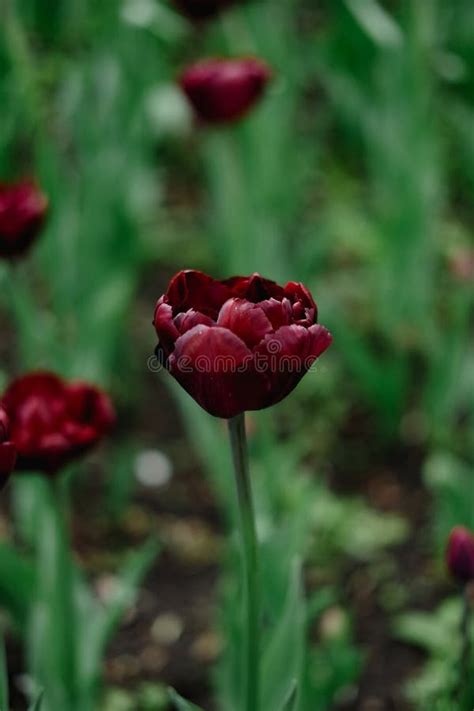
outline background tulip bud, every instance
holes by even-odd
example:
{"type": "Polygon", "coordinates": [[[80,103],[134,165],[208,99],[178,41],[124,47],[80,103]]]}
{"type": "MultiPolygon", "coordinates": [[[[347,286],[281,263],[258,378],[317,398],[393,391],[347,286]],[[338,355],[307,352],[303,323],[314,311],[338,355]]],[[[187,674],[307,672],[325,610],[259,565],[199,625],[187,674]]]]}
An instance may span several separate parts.
{"type": "Polygon", "coordinates": [[[16,457],[16,450],[9,438],[9,422],[8,417],[4,409],[0,407],[0,488],[3,488],[7,480],[15,465],[16,457]]]}
{"type": "Polygon", "coordinates": [[[466,528],[462,526],[458,526],[452,530],[448,542],[446,557],[448,567],[454,578],[463,583],[474,580],[474,535],[466,528]]]}
{"type": "Polygon", "coordinates": [[[0,257],[11,258],[21,255],[29,248],[41,230],[46,216],[48,205],[47,198],[32,181],[24,181],[14,184],[0,184],[0,257]]]}
{"type": "Polygon", "coordinates": [[[19,378],[10,385],[3,397],[2,403],[10,419],[10,435],[18,453],[17,470],[40,471],[52,474],[94,446],[110,429],[115,421],[115,413],[108,396],[98,388],[84,383],[67,383],[53,373],[37,372],[19,378]]]}
{"type": "Polygon", "coordinates": [[[185,70],[180,79],[180,84],[197,115],[203,121],[209,123],[225,123],[234,121],[245,115],[254,105],[262,95],[271,77],[271,70],[264,62],[255,58],[229,59],[212,58],[200,61],[185,70]]]}
{"type": "Polygon", "coordinates": [[[211,18],[227,7],[232,4],[232,0],[173,0],[175,7],[192,20],[203,20],[211,18]]]}
{"type": "Polygon", "coordinates": [[[172,279],[166,293],[158,301],[155,312],[154,323],[159,340],[158,353],[170,372],[191,396],[210,414],[224,418],[230,418],[247,410],[258,410],[277,403],[292,391],[317,358],[327,349],[332,340],[330,333],[322,326],[316,323],[317,309],[310,292],[301,284],[292,282],[282,286],[257,274],[217,281],[199,271],[181,271],[172,279]]]}

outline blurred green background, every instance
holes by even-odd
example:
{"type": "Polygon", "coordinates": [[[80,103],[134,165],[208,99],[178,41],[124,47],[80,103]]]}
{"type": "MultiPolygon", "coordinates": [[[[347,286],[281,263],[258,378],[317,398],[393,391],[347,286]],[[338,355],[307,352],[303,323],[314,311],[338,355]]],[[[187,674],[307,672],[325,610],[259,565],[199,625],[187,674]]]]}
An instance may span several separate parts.
{"type": "MultiPolygon", "coordinates": [[[[175,270],[198,267],[218,278],[258,271],[271,279],[303,281],[318,302],[321,322],[334,333],[334,345],[291,397],[268,413],[252,414],[249,424],[259,519],[275,598],[267,602],[279,618],[287,579],[275,560],[295,552],[304,557],[309,608],[302,633],[309,639],[301,710],[330,709],[448,709],[457,652],[455,627],[458,600],[440,601],[454,593],[441,564],[445,538],[454,524],[474,525],[473,343],[474,263],[474,4],[469,0],[259,0],[237,3],[215,20],[194,26],[170,4],[157,0],[0,0],[0,180],[34,176],[51,199],[48,225],[29,258],[16,266],[0,265],[1,376],[3,383],[26,369],[41,367],[100,383],[110,389],[120,413],[118,432],[110,444],[71,475],[73,538],[79,560],[100,591],[125,553],[152,532],[158,532],[165,550],[149,576],[134,613],[109,649],[104,666],[106,689],[97,707],[104,711],[166,708],[162,688],[170,682],[193,701],[211,709],[208,666],[221,654],[220,638],[239,634],[232,614],[236,564],[231,548],[222,552],[222,534],[234,514],[223,430],[162,375],[151,373],[146,365],[156,343],[151,323],[154,305],[175,270]],[[175,79],[188,62],[209,55],[234,56],[256,54],[273,66],[275,78],[257,109],[235,126],[210,129],[197,125],[175,79]],[[226,575],[216,584],[217,563],[225,560],[226,575]]],[[[222,709],[233,708],[232,654],[223,655],[214,680],[222,709]]],[[[14,634],[10,643],[13,698],[19,697],[26,661],[14,634]]],[[[28,515],[21,481],[11,497],[18,521],[28,515]]],[[[13,538],[5,511],[1,526],[7,546],[13,538]]]]}

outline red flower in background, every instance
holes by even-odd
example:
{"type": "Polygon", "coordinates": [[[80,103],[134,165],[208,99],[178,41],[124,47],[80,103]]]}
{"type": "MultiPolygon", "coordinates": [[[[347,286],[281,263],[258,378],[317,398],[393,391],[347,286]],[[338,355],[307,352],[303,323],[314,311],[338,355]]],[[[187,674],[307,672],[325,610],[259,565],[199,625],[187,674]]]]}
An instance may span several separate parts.
{"type": "Polygon", "coordinates": [[[35,239],[43,226],[47,211],[48,205],[47,199],[35,184],[29,180],[13,184],[0,184],[0,257],[11,258],[22,254],[28,249],[35,239]]]}
{"type": "Polygon", "coordinates": [[[15,465],[16,457],[16,450],[13,444],[10,440],[9,433],[9,419],[4,409],[0,407],[0,490],[4,486],[15,465]]]}
{"type": "Polygon", "coordinates": [[[463,583],[474,580],[474,535],[466,528],[462,526],[457,526],[452,531],[449,538],[446,555],[448,568],[455,579],[463,583]]]}
{"type": "Polygon", "coordinates": [[[2,404],[10,418],[10,436],[18,452],[17,469],[29,471],[40,471],[52,474],[94,446],[111,428],[115,421],[114,409],[107,395],[97,388],[84,383],[67,383],[54,374],[43,372],[35,372],[19,378],[10,385],[3,397],[2,404]]]}
{"type": "Polygon", "coordinates": [[[317,310],[310,292],[300,283],[290,282],[283,287],[256,274],[248,277],[236,277],[223,281],[217,281],[199,271],[181,271],[171,280],[167,292],[158,301],[154,317],[154,324],[159,340],[157,353],[174,377],[195,400],[212,415],[229,418],[248,410],[258,410],[277,403],[292,391],[319,355],[323,353],[333,340],[330,334],[323,326],[316,324],[317,310]]]}
{"type": "Polygon", "coordinates": [[[271,77],[271,70],[264,62],[255,58],[229,59],[212,58],[200,61],[185,70],[181,77],[180,82],[182,89],[192,105],[196,113],[201,120],[208,123],[225,123],[234,121],[240,118],[248,112],[262,95],[271,77]]]}
{"type": "Polygon", "coordinates": [[[232,4],[232,0],[174,0],[175,6],[184,14],[193,20],[202,20],[210,18],[214,16],[227,7],[232,4]]]}

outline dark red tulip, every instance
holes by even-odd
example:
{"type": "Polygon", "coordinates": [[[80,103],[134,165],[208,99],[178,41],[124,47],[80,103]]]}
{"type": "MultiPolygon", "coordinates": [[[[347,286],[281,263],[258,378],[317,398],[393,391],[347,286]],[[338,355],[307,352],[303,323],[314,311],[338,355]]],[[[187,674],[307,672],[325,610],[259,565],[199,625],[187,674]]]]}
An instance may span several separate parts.
{"type": "Polygon", "coordinates": [[[211,414],[223,418],[230,418],[247,410],[258,410],[277,403],[292,391],[317,358],[330,345],[332,337],[324,327],[316,323],[317,309],[310,292],[300,283],[290,282],[284,287],[257,274],[217,281],[198,271],[180,271],[170,282],[167,292],[158,301],[154,317],[154,323],[159,340],[157,354],[175,378],[198,403],[211,414]]]}
{"type": "Polygon", "coordinates": [[[46,216],[48,205],[47,199],[35,184],[29,180],[13,184],[0,184],[0,257],[11,258],[21,255],[29,248],[41,230],[46,216]]]}
{"type": "Polygon", "coordinates": [[[65,465],[91,448],[109,431],[115,421],[114,409],[107,395],[97,388],[85,383],[67,383],[57,376],[46,372],[34,372],[18,379],[11,384],[1,400],[10,420],[10,436],[18,452],[17,469],[27,471],[39,471],[52,475],[65,465]]]}
{"type": "Polygon", "coordinates": [[[180,79],[181,86],[199,118],[203,121],[209,123],[225,123],[234,121],[245,115],[254,105],[262,95],[271,77],[271,71],[265,63],[255,58],[228,59],[212,58],[200,61],[185,70],[180,79]]]}
{"type": "Polygon", "coordinates": [[[453,577],[460,582],[465,583],[474,580],[474,535],[466,528],[462,526],[457,526],[452,531],[449,538],[446,555],[448,567],[453,577]]]}
{"type": "Polygon", "coordinates": [[[10,440],[9,433],[9,419],[4,409],[0,407],[0,490],[4,486],[15,465],[16,457],[16,448],[10,440]]]}
{"type": "Polygon", "coordinates": [[[232,4],[232,0],[174,0],[175,7],[192,20],[203,20],[211,18],[232,4]]]}

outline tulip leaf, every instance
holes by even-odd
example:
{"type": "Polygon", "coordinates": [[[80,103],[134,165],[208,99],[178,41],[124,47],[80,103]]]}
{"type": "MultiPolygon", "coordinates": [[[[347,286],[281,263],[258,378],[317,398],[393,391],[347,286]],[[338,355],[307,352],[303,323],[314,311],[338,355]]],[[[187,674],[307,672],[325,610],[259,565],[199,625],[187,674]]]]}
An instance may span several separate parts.
{"type": "Polygon", "coordinates": [[[54,708],[67,708],[76,689],[75,641],[78,629],[74,593],[74,564],[69,550],[67,531],[60,506],[52,487],[40,513],[41,534],[38,538],[37,553],[36,591],[28,628],[28,647],[30,671],[38,682],[44,687],[48,705],[54,708]]]}
{"type": "Polygon", "coordinates": [[[7,610],[19,632],[24,631],[27,620],[35,586],[35,574],[33,565],[19,554],[13,547],[3,542],[0,546],[0,605],[7,610]]]}
{"type": "Polygon", "coordinates": [[[201,708],[190,702],[181,697],[173,688],[169,688],[169,694],[170,700],[173,704],[176,710],[177,711],[203,711],[201,708]]]}
{"type": "Polygon", "coordinates": [[[263,708],[273,709],[280,711],[286,711],[293,708],[296,698],[296,685],[295,680],[300,679],[304,649],[305,631],[305,603],[303,595],[301,579],[301,565],[299,561],[295,561],[291,570],[287,595],[284,607],[265,650],[262,665],[262,690],[263,708]],[[287,650],[292,650],[290,655],[287,650]]]}
{"type": "Polygon", "coordinates": [[[392,15],[385,10],[382,5],[374,0],[345,0],[345,4],[360,26],[371,39],[379,46],[385,48],[392,48],[402,46],[404,39],[402,30],[392,15]]]}
{"type": "Polygon", "coordinates": [[[43,692],[41,692],[36,699],[29,707],[28,711],[40,711],[42,706],[43,694],[43,692]]]}
{"type": "Polygon", "coordinates": [[[102,642],[104,647],[120,623],[123,616],[129,607],[134,603],[139,585],[158,555],[160,547],[156,538],[152,537],[144,543],[140,549],[131,553],[122,569],[118,575],[118,584],[114,593],[107,605],[105,612],[102,617],[102,642]]]}
{"type": "Polygon", "coordinates": [[[291,686],[287,697],[282,706],[281,711],[293,711],[296,707],[298,696],[298,683],[296,679],[294,679],[291,686]]]}
{"type": "Polygon", "coordinates": [[[79,608],[80,628],[82,632],[79,641],[79,672],[80,684],[86,687],[94,685],[98,671],[101,667],[102,659],[106,645],[120,623],[126,611],[135,601],[141,582],[159,553],[160,547],[155,537],[152,537],[138,550],[128,555],[126,562],[116,578],[115,585],[110,597],[105,606],[98,603],[91,595],[85,583],[78,577],[76,587],[76,597],[79,608]]]}
{"type": "Polygon", "coordinates": [[[6,661],[5,648],[3,636],[0,639],[0,709],[3,710],[3,709],[7,710],[9,707],[8,682],[8,677],[6,661]]]}

